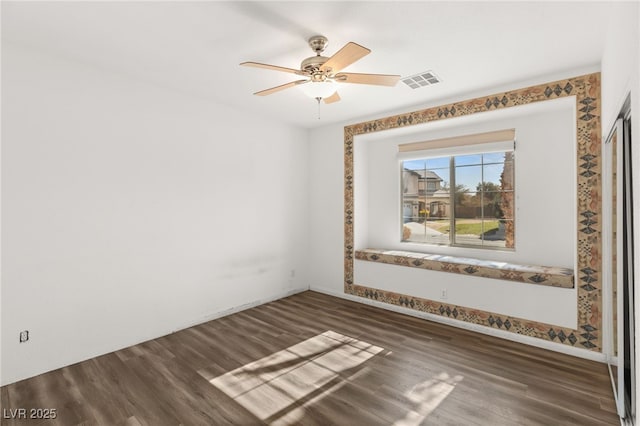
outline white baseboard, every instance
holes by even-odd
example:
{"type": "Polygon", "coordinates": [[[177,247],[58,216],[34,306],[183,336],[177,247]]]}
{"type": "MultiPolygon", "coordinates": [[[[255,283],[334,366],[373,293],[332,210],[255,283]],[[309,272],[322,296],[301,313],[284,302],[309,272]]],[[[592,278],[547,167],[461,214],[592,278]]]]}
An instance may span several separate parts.
{"type": "Polygon", "coordinates": [[[309,290],[352,301],[377,307],[383,309],[400,313],[463,329],[497,337],[557,352],[566,354],[585,359],[606,363],[607,359],[604,354],[565,345],[501,330],[448,318],[377,301],[347,294],[322,287],[312,286],[309,290]]]}
{"type": "Polygon", "coordinates": [[[200,324],[227,316],[258,306],[309,290],[309,287],[302,288],[292,289],[277,293],[274,295],[266,298],[253,301],[245,304],[209,314],[194,321],[189,322],[177,328],[170,333],[174,333],[200,324]]]}

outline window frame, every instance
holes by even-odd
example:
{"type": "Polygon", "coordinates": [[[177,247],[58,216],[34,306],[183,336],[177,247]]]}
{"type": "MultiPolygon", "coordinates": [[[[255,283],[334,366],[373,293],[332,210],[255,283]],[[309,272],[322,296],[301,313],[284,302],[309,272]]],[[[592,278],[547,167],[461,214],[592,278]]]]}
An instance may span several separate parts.
{"type": "MultiPolygon", "coordinates": [[[[515,226],[516,222],[516,163],[515,159],[516,145],[514,139],[512,148],[499,151],[490,149],[484,150],[478,150],[477,147],[467,146],[469,147],[462,146],[456,147],[454,152],[449,152],[445,154],[436,152],[440,150],[434,150],[433,155],[421,156],[413,160],[427,160],[431,158],[439,158],[448,157],[449,161],[449,203],[450,207],[449,222],[449,243],[407,241],[403,239],[405,195],[403,190],[405,185],[404,181],[405,175],[404,161],[411,161],[408,159],[400,159],[399,163],[400,171],[400,244],[415,244],[431,246],[487,250],[511,252],[516,252],[515,226]],[[455,222],[456,222],[455,208],[456,182],[455,177],[456,171],[455,158],[459,156],[496,153],[494,152],[500,152],[511,153],[512,157],[511,161],[512,171],[512,188],[509,192],[513,193],[513,201],[512,216],[511,220],[513,224],[513,247],[504,247],[485,245],[482,238],[483,244],[478,245],[472,244],[467,244],[456,242],[455,222]]],[[[482,218],[484,227],[484,201],[480,205],[482,218]]],[[[479,164],[482,168],[482,176],[481,181],[484,182],[484,161],[479,164]]],[[[425,193],[425,207],[427,198],[425,193]]],[[[504,160],[502,164],[506,164],[504,160]]]]}

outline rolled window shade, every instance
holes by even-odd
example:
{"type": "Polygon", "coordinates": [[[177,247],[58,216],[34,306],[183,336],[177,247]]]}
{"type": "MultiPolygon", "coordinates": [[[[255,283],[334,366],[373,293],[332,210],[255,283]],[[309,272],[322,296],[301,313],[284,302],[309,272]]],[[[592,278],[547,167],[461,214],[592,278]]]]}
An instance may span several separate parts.
{"type": "Polygon", "coordinates": [[[491,144],[507,142],[513,142],[515,139],[515,129],[507,129],[497,131],[461,136],[403,144],[398,145],[398,153],[406,153],[418,151],[426,151],[436,149],[450,148],[484,144],[491,144]]]}

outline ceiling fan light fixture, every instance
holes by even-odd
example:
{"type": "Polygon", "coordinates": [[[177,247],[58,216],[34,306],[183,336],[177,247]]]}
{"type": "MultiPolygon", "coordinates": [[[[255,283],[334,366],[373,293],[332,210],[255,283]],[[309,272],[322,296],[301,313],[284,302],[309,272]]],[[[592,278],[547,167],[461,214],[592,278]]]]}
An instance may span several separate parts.
{"type": "Polygon", "coordinates": [[[333,95],[337,90],[337,84],[331,80],[327,80],[320,82],[314,82],[312,81],[306,84],[303,84],[299,86],[304,93],[311,98],[315,99],[320,98],[324,99],[329,97],[333,95]]]}

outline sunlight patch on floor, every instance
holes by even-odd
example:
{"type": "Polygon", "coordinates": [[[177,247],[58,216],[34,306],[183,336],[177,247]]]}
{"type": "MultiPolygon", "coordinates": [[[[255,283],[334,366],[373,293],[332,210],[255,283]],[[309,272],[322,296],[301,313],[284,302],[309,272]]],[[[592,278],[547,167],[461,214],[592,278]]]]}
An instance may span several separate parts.
{"type": "Polygon", "coordinates": [[[451,377],[447,373],[443,372],[431,379],[415,385],[412,389],[404,394],[407,399],[415,404],[415,408],[407,414],[404,418],[393,423],[394,426],[409,426],[420,425],[428,415],[434,411],[446,398],[463,378],[462,376],[451,377]]]}
{"type": "Polygon", "coordinates": [[[343,378],[333,385],[323,390],[311,398],[305,399],[305,402],[289,411],[288,411],[281,417],[268,423],[272,426],[277,426],[298,425],[303,424],[303,420],[306,414],[305,407],[309,407],[320,400],[325,396],[337,391],[338,390],[348,383],[354,381],[360,376],[366,375],[370,371],[369,367],[364,367],[352,375],[346,378],[343,378]]]}
{"type": "MultiPolygon", "coordinates": [[[[212,379],[210,383],[224,392],[261,420],[275,420],[290,413],[295,414],[300,413],[296,408],[331,392],[342,386],[350,377],[345,376],[347,371],[360,365],[385,349],[332,331],[328,331],[212,379]]],[[[286,418],[292,420],[298,416],[294,415],[286,418]]]]}

